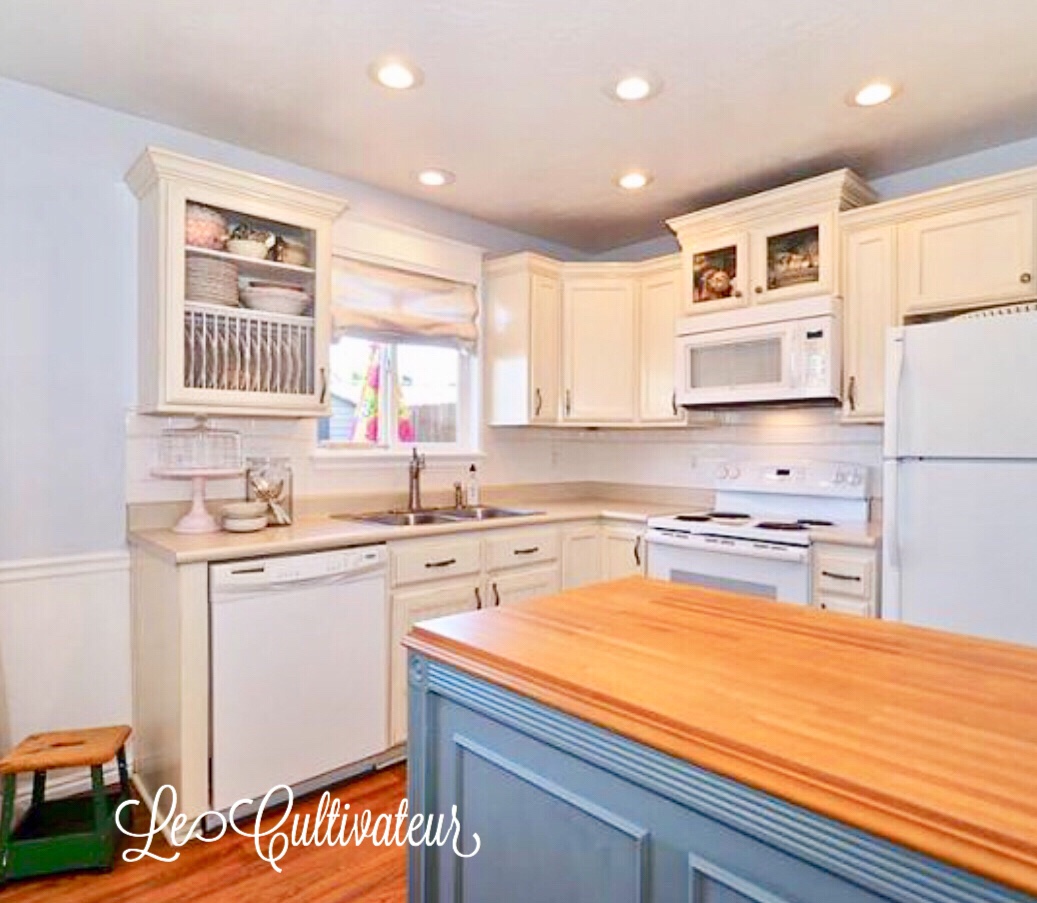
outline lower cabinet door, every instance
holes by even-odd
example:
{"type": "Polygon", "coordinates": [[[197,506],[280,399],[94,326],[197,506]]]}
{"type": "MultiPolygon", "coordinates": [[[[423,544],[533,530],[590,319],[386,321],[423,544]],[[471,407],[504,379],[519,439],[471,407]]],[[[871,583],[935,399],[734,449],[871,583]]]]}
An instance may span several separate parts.
{"type": "Polygon", "coordinates": [[[502,574],[491,574],[489,580],[489,592],[486,600],[488,605],[508,605],[539,597],[558,593],[561,589],[560,571],[557,563],[548,566],[524,569],[502,574]]]}
{"type": "Polygon", "coordinates": [[[613,580],[644,573],[644,555],[643,530],[633,527],[605,527],[603,535],[604,580],[613,580]]]}
{"type": "Polygon", "coordinates": [[[601,581],[602,570],[601,531],[597,523],[564,528],[562,536],[562,583],[565,590],[601,581]]]}
{"type": "MultiPolygon", "coordinates": [[[[776,801],[755,791],[729,793],[717,776],[697,771],[685,778],[675,776],[664,794],[622,774],[623,763],[644,763],[645,774],[660,766],[658,755],[621,739],[612,760],[594,757],[603,744],[592,734],[583,734],[577,721],[540,723],[524,704],[495,703],[493,718],[463,705],[464,690],[454,686],[450,695],[461,694],[461,700],[425,695],[423,716],[434,729],[412,746],[410,767],[421,773],[411,788],[420,787],[420,798],[411,800],[412,811],[449,813],[455,805],[460,827],[456,846],[461,853],[471,853],[478,834],[479,851],[469,858],[459,858],[450,845],[412,850],[410,901],[432,903],[689,903],[870,903],[914,897],[886,895],[796,855],[797,831],[785,822],[765,838],[753,832],[772,830],[776,801]],[[703,800],[703,808],[669,797],[680,786],[700,782],[685,798],[703,800]],[[523,725],[534,724],[533,733],[508,723],[509,716],[520,709],[523,725]],[[582,741],[575,746],[591,755],[575,754],[573,737],[582,741]]],[[[802,825],[806,837],[816,839],[809,824],[802,825]]]]}
{"type": "Polygon", "coordinates": [[[393,593],[392,603],[390,666],[390,745],[402,744],[407,738],[407,680],[406,651],[402,644],[403,639],[415,623],[475,609],[482,606],[481,589],[475,580],[463,580],[393,593]]]}

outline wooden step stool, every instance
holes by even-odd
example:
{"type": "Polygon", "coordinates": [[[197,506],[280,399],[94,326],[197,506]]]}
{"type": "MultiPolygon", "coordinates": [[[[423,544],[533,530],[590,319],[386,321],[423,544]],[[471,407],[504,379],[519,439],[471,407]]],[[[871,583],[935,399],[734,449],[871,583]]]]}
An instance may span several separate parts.
{"type": "Polygon", "coordinates": [[[0,761],[0,777],[3,783],[0,816],[0,884],[9,879],[43,875],[74,869],[109,869],[113,866],[116,844],[115,812],[119,804],[131,796],[124,744],[132,731],[128,726],[110,727],[32,734],[0,761]],[[47,770],[73,767],[90,767],[92,790],[90,797],[75,797],[46,802],[44,798],[47,770]],[[14,803],[17,775],[32,772],[33,778],[31,806],[16,829],[14,825],[14,803]],[[104,786],[103,765],[113,759],[118,761],[119,787],[110,792],[104,786]]]}

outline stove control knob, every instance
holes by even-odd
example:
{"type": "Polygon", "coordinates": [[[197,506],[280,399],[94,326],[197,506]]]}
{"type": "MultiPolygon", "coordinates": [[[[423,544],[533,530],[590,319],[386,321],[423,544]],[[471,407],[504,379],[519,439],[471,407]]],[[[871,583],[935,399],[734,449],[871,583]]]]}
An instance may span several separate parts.
{"type": "Polygon", "coordinates": [[[861,473],[858,471],[852,471],[849,476],[849,480],[850,484],[856,486],[861,484],[863,480],[861,473]]]}
{"type": "Polygon", "coordinates": [[[740,469],[736,466],[729,467],[728,476],[731,479],[737,479],[740,475],[740,469]]]}
{"type": "Polygon", "coordinates": [[[846,480],[846,474],[842,471],[837,471],[834,477],[835,484],[839,485],[843,484],[846,480]]]}
{"type": "Polygon", "coordinates": [[[722,480],[728,478],[729,474],[729,470],[727,466],[722,465],[717,467],[716,472],[716,477],[722,480]]]}

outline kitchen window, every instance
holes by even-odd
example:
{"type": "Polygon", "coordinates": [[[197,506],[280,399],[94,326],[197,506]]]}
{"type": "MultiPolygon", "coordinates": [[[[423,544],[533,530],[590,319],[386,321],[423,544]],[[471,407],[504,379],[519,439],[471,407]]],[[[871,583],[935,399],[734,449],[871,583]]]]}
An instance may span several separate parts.
{"type": "Polygon", "coordinates": [[[332,333],[329,364],[332,415],[319,421],[318,436],[322,449],[392,453],[417,445],[433,452],[469,453],[475,447],[475,387],[478,307],[475,286],[415,273],[335,257],[333,268],[332,333]]]}

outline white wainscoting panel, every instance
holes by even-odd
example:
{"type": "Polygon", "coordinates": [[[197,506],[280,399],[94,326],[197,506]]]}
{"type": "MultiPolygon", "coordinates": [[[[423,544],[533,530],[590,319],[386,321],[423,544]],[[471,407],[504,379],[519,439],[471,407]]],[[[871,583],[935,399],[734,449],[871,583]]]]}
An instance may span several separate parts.
{"type": "MultiPolygon", "coordinates": [[[[129,555],[124,549],[110,552],[45,559],[0,562],[0,750],[5,750],[33,732],[131,722],[130,620],[129,611],[129,555]]],[[[60,795],[89,788],[89,773],[58,773],[48,784],[48,794],[60,795]]],[[[29,790],[28,781],[19,787],[20,797],[29,790]]]]}

